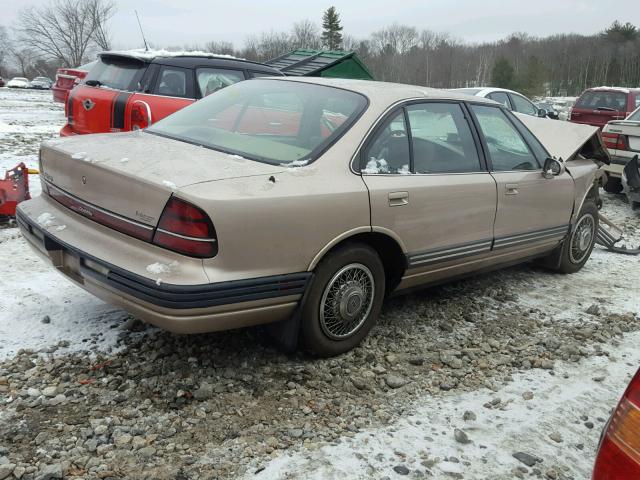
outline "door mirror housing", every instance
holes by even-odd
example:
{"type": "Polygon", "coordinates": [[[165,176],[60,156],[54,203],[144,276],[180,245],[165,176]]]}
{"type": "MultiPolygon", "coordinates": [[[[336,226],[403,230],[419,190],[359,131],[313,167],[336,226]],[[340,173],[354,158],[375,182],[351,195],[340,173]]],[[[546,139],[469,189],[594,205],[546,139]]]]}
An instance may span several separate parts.
{"type": "Polygon", "coordinates": [[[565,172],[565,167],[564,163],[561,159],[557,159],[549,157],[544,162],[542,174],[544,178],[550,179],[556,176],[558,176],[565,172]]]}
{"type": "Polygon", "coordinates": [[[539,108],[537,114],[538,112],[538,117],[544,118],[548,115],[548,111],[547,110],[543,108],[539,108]]]}

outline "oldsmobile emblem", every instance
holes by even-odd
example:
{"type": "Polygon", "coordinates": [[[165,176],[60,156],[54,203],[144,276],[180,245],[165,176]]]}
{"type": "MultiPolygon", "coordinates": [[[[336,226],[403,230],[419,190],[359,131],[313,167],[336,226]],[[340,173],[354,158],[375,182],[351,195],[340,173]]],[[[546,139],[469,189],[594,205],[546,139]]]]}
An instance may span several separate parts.
{"type": "Polygon", "coordinates": [[[87,111],[91,110],[95,105],[95,101],[94,103],[91,99],[87,98],[88,99],[83,100],[82,104],[83,104],[84,109],[87,111]]]}

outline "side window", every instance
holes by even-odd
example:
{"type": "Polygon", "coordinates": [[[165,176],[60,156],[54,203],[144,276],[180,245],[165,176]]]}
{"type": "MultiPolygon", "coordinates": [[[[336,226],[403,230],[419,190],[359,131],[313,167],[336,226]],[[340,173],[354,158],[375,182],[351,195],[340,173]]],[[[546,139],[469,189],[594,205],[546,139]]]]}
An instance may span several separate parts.
{"type": "Polygon", "coordinates": [[[470,105],[475,114],[488,147],[493,171],[534,170],[540,168],[535,157],[518,131],[505,115],[501,108],[482,105],[470,105]]]}
{"type": "Polygon", "coordinates": [[[514,104],[514,110],[520,113],[531,115],[537,115],[537,109],[530,101],[519,95],[511,94],[511,98],[514,104]]]}
{"type": "Polygon", "coordinates": [[[201,97],[205,97],[221,89],[245,79],[244,75],[242,71],[225,69],[205,68],[197,68],[196,71],[197,83],[201,97]]]}
{"type": "Polygon", "coordinates": [[[640,107],[640,93],[637,93],[635,96],[635,108],[636,108],[640,107]]]}
{"type": "Polygon", "coordinates": [[[455,103],[442,103],[435,102],[407,106],[413,148],[414,166],[415,173],[451,173],[476,172],[481,170],[480,162],[471,131],[460,105],[455,103]]]}
{"type": "Polygon", "coordinates": [[[533,152],[535,156],[538,161],[538,166],[541,166],[549,155],[545,148],[539,141],[523,124],[517,117],[509,112],[507,114],[525,140],[528,145],[533,152]]]}
{"type": "Polygon", "coordinates": [[[410,162],[409,143],[403,110],[401,110],[385,123],[382,129],[378,130],[373,140],[366,149],[363,164],[362,173],[367,174],[410,174],[410,162]]]}
{"type": "Polygon", "coordinates": [[[506,107],[511,110],[512,108],[509,99],[508,95],[504,92],[493,92],[489,94],[486,96],[490,99],[502,104],[506,107]]]}
{"type": "Polygon", "coordinates": [[[156,93],[160,95],[179,97],[187,97],[188,87],[188,79],[187,81],[189,71],[185,69],[176,67],[163,66],[160,71],[157,82],[156,93]]]}

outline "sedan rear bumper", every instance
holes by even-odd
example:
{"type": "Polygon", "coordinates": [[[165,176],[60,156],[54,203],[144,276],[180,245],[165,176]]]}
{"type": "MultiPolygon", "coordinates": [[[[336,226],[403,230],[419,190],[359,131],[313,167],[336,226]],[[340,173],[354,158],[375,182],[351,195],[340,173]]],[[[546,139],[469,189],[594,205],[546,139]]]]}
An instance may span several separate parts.
{"type": "Polygon", "coordinates": [[[118,306],[147,322],[176,333],[198,333],[230,329],[284,320],[292,314],[307,286],[311,273],[307,272],[250,279],[195,285],[176,285],[153,281],[88,254],[57,238],[53,233],[42,228],[24,213],[18,210],[16,218],[22,233],[34,250],[60,272],[75,283],[108,303],[118,306]]]}

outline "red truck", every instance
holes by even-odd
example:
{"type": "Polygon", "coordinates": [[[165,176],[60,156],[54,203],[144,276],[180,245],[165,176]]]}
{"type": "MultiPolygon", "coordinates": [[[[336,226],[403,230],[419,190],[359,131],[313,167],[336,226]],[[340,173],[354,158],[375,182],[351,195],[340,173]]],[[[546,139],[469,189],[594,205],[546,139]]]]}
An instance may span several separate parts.
{"type": "Polygon", "coordinates": [[[621,120],[625,118],[640,105],[640,89],[623,88],[615,87],[597,87],[585,90],[576,102],[571,111],[569,120],[574,123],[581,123],[599,127],[601,130],[610,120],[621,120]]]}
{"type": "Polygon", "coordinates": [[[74,68],[61,68],[57,69],[55,84],[51,87],[54,101],[62,103],[66,101],[68,92],[83,79],[84,79],[89,71],[97,62],[96,61],[74,68]]]}
{"type": "Polygon", "coordinates": [[[279,70],[262,64],[228,57],[199,53],[141,52],[106,52],[99,55],[99,60],[80,84],[73,89],[68,96],[65,109],[67,123],[60,132],[61,136],[81,134],[117,132],[142,129],[209,94],[237,82],[257,77],[284,75],[279,70]]]}

